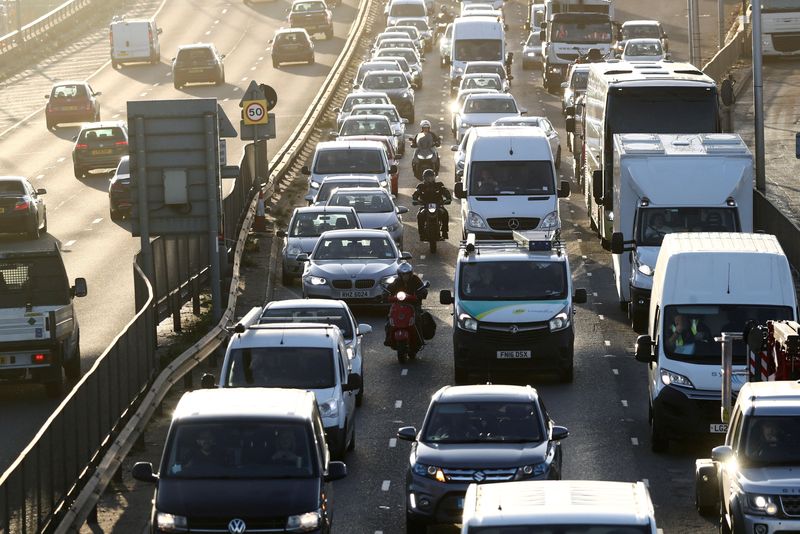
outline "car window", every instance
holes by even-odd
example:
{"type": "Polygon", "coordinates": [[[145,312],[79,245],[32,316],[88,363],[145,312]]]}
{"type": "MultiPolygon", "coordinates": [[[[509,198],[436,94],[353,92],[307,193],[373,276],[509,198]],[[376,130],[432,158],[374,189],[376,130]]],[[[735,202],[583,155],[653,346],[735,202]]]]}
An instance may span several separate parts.
{"type": "Polygon", "coordinates": [[[426,16],[426,11],[424,3],[394,3],[391,8],[389,15],[392,17],[422,17],[426,16]]]}
{"type": "Polygon", "coordinates": [[[4,180],[0,182],[0,195],[21,195],[25,194],[25,188],[22,181],[12,180],[4,180]]]}
{"type": "Polygon", "coordinates": [[[323,307],[319,308],[299,307],[295,308],[283,307],[277,308],[267,308],[262,315],[259,322],[262,324],[279,323],[319,323],[335,325],[342,331],[343,337],[351,340],[354,336],[354,328],[349,315],[346,310],[340,307],[323,307]]]}
{"type": "Polygon", "coordinates": [[[486,401],[488,402],[437,402],[433,406],[422,433],[422,442],[434,443],[506,442],[519,443],[539,442],[544,440],[541,420],[534,404],[529,402],[486,401]]]}
{"type": "Polygon", "coordinates": [[[392,135],[391,127],[386,120],[368,119],[360,119],[359,118],[346,120],[343,124],[340,134],[344,136],[361,135],[378,135],[385,136],[392,135]]]}
{"type": "Polygon", "coordinates": [[[100,142],[121,141],[125,141],[125,135],[121,128],[109,127],[107,128],[95,128],[82,130],[80,136],[79,140],[89,142],[93,141],[100,142]]]}
{"type": "Polygon", "coordinates": [[[349,192],[334,192],[328,201],[328,205],[333,206],[340,206],[353,207],[357,213],[386,213],[395,211],[391,200],[385,192],[349,192]]]}
{"type": "Polygon", "coordinates": [[[497,74],[502,78],[500,79],[505,79],[505,70],[503,66],[499,65],[466,65],[464,74],[482,73],[483,72],[497,74]]]}
{"type": "Polygon", "coordinates": [[[355,110],[352,115],[381,115],[386,117],[391,122],[401,122],[395,110],[391,108],[365,108],[363,109],[355,110]]]}
{"type": "Polygon", "coordinates": [[[662,52],[660,43],[655,42],[649,43],[641,43],[629,42],[626,46],[624,54],[631,56],[660,56],[662,52]]]}
{"type": "Polygon", "coordinates": [[[642,38],[661,38],[661,32],[658,26],[654,25],[641,25],[637,26],[631,25],[622,28],[622,36],[623,40],[642,38]]]}
{"type": "Polygon", "coordinates": [[[344,260],[349,259],[353,260],[376,259],[393,259],[397,257],[394,248],[388,239],[381,237],[355,239],[349,238],[325,238],[320,241],[315,250],[313,256],[313,260],[344,260]]]}
{"type": "Polygon", "coordinates": [[[209,48],[199,48],[179,49],[176,61],[179,62],[192,62],[213,61],[215,58],[213,51],[209,48]]]}
{"type": "Polygon", "coordinates": [[[517,109],[513,100],[509,99],[480,99],[472,98],[467,101],[465,111],[469,113],[517,113],[517,109]]]}
{"type": "Polygon", "coordinates": [[[500,261],[482,261],[462,264],[459,281],[459,292],[462,299],[481,301],[504,301],[523,300],[527,301],[560,300],[566,299],[569,291],[565,262],[547,261],[514,262],[500,261]]]}
{"type": "Polygon", "coordinates": [[[349,96],[345,101],[342,107],[342,111],[351,111],[355,105],[366,104],[383,104],[388,103],[387,98],[380,96],[349,96]]]}
{"type": "Polygon", "coordinates": [[[352,213],[327,213],[299,212],[293,221],[289,233],[290,237],[319,237],[323,232],[338,229],[348,229],[357,227],[357,223],[352,213]]]}
{"type": "Polygon", "coordinates": [[[53,88],[52,93],[52,98],[57,99],[78,98],[87,96],[87,92],[85,86],[80,84],[69,84],[67,85],[60,85],[53,88]]]}
{"type": "Polygon", "coordinates": [[[324,150],[319,153],[314,168],[314,172],[318,174],[342,174],[346,173],[359,174],[378,174],[386,171],[382,156],[382,149],[342,149],[340,150],[324,150]]]}
{"type": "Polygon", "coordinates": [[[291,32],[289,33],[282,33],[277,35],[275,41],[276,44],[295,44],[302,43],[306,42],[305,36],[301,33],[297,32],[291,32]]]}
{"type": "Polygon", "coordinates": [[[489,89],[500,90],[502,87],[499,79],[491,77],[468,77],[463,80],[462,87],[464,89],[489,89]]]}
{"type": "Polygon", "coordinates": [[[302,2],[292,5],[292,11],[298,13],[308,12],[315,11],[323,11],[326,9],[326,5],[321,2],[302,2]]]}
{"type": "Polygon", "coordinates": [[[230,387],[264,387],[310,389],[326,389],[334,386],[335,372],[330,348],[306,347],[283,347],[263,347],[236,349],[230,352],[230,361],[224,383],[230,387]]]}
{"type": "Polygon", "coordinates": [[[396,74],[368,74],[363,81],[363,87],[369,89],[401,89],[409,87],[406,77],[401,73],[396,74]]]}
{"type": "Polygon", "coordinates": [[[0,302],[9,307],[24,307],[29,304],[36,306],[49,305],[65,305],[70,302],[69,285],[61,260],[56,257],[32,257],[26,258],[0,260],[0,302]]]}

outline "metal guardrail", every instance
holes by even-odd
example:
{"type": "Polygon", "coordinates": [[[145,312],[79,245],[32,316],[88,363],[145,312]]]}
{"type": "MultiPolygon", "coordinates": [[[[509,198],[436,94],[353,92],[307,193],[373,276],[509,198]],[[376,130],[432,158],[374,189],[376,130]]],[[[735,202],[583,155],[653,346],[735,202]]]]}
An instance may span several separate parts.
{"type": "Polygon", "coordinates": [[[0,37],[0,57],[23,50],[32,42],[38,42],[46,38],[48,34],[72,16],[95,2],[95,0],[67,0],[58,7],[19,29],[0,37]]]}

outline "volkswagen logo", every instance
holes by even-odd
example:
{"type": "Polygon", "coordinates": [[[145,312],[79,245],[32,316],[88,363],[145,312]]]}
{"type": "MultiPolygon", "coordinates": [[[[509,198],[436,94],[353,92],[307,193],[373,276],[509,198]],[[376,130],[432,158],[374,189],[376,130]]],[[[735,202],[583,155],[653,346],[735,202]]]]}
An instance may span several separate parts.
{"type": "Polygon", "coordinates": [[[236,518],[231,520],[228,524],[228,530],[229,534],[244,534],[247,529],[246,524],[243,519],[236,518]]]}
{"type": "Polygon", "coordinates": [[[519,329],[517,325],[512,325],[509,329],[510,334],[514,334],[518,333],[519,329]]]}
{"type": "Polygon", "coordinates": [[[481,482],[485,480],[486,476],[484,472],[480,471],[476,471],[473,476],[473,479],[477,482],[481,482]]]}
{"type": "Polygon", "coordinates": [[[520,224],[519,220],[515,218],[510,218],[507,223],[510,230],[515,230],[519,228],[520,224]]]}

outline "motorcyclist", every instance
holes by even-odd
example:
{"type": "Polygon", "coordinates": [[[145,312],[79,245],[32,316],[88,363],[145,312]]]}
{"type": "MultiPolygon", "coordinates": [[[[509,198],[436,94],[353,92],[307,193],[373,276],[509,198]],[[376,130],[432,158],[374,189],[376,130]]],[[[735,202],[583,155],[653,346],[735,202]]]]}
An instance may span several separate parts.
{"type": "Polygon", "coordinates": [[[438,206],[438,210],[437,214],[443,239],[448,240],[449,219],[449,215],[447,211],[443,206],[453,200],[450,192],[443,183],[435,180],[435,175],[434,171],[430,169],[426,169],[423,174],[423,181],[417,185],[416,189],[412,196],[413,200],[422,204],[417,215],[418,228],[422,234],[423,219],[423,215],[426,209],[426,205],[433,203],[438,206]]]}
{"type": "Polygon", "coordinates": [[[418,154],[422,151],[424,152],[428,151],[433,152],[433,166],[435,171],[438,172],[439,164],[439,156],[434,147],[441,147],[441,138],[435,133],[431,131],[431,123],[427,120],[421,120],[420,125],[421,131],[415,136],[411,138],[411,145],[415,152],[412,163],[415,172],[415,176],[419,179],[420,177],[417,173],[418,154]]]}
{"type": "MultiPolygon", "coordinates": [[[[386,288],[390,296],[395,297],[400,292],[412,295],[416,295],[417,300],[413,302],[417,318],[421,312],[422,300],[427,297],[427,292],[421,279],[413,271],[413,267],[410,263],[404,262],[398,266],[396,279],[390,284],[386,288]]],[[[384,345],[391,346],[391,342],[389,338],[390,328],[388,319],[385,326],[385,338],[384,345]]]]}

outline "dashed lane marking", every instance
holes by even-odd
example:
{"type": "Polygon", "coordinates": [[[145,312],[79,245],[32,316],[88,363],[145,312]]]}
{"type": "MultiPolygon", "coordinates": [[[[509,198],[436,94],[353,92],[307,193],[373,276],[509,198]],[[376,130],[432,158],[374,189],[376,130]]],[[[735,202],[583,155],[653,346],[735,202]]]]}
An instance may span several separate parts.
{"type": "Polygon", "coordinates": [[[401,376],[406,376],[408,373],[408,369],[402,369],[401,372],[401,376]]]}
{"type": "Polygon", "coordinates": [[[391,438],[389,441],[389,448],[395,448],[397,444],[397,438],[391,438]]]}
{"type": "Polygon", "coordinates": [[[615,368],[611,370],[614,375],[619,375],[619,370],[615,368]]]}
{"type": "Polygon", "coordinates": [[[382,483],[381,487],[382,491],[387,492],[389,489],[391,481],[389,480],[384,480],[382,483]]]}
{"type": "Polygon", "coordinates": [[[622,406],[626,408],[628,407],[628,401],[623,399],[621,402],[622,406]]]}
{"type": "Polygon", "coordinates": [[[96,224],[100,223],[103,219],[104,218],[97,218],[92,221],[92,224],[96,224]]]}
{"type": "Polygon", "coordinates": [[[76,240],[69,240],[71,241],[67,241],[64,245],[64,247],[70,247],[76,243],[76,240]]]}
{"type": "Polygon", "coordinates": [[[611,345],[611,341],[609,340],[604,340],[604,344],[605,346],[609,346],[611,345]]]}
{"type": "Polygon", "coordinates": [[[40,174],[34,179],[39,180],[41,179],[44,178],[44,174],[40,174]]]}
{"type": "Polygon", "coordinates": [[[599,321],[600,320],[604,320],[605,318],[603,314],[598,314],[599,321]]]}
{"type": "Polygon", "coordinates": [[[631,437],[631,442],[633,446],[638,446],[639,444],[638,438],[634,437],[631,437]]]}
{"type": "Polygon", "coordinates": [[[402,408],[402,404],[403,404],[402,400],[396,400],[395,403],[395,408],[397,409],[402,408]]]}

